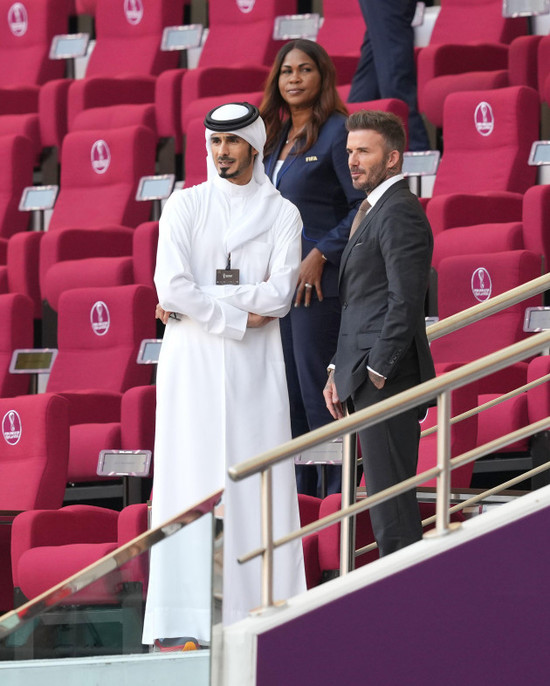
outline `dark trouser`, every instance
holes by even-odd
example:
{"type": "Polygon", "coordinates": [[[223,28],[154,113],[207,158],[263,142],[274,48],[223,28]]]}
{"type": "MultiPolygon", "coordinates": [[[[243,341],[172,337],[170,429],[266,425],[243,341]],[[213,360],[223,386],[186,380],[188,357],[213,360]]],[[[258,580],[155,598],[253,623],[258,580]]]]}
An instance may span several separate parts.
{"type": "MultiPolygon", "coordinates": [[[[417,474],[418,448],[420,433],[419,412],[416,407],[399,415],[369,427],[359,432],[359,437],[363,460],[363,468],[368,495],[372,495],[417,474]]],[[[370,513],[373,530],[381,556],[389,554],[422,538],[422,528],[416,494],[414,489],[371,508],[370,513]]],[[[394,381],[387,381],[383,389],[379,390],[368,380],[352,395],[352,408],[358,411],[390,397],[416,384],[418,375],[412,374],[394,381]]]]}
{"type": "MultiPolygon", "coordinates": [[[[340,305],[338,297],[326,297],[321,303],[314,296],[309,308],[302,306],[295,308],[280,322],[290,403],[292,430],[292,436],[296,437],[333,421],[326,407],[322,392],[327,379],[326,369],[332,358],[336,349],[340,320],[340,305]]],[[[314,496],[321,495],[321,469],[312,465],[301,465],[296,467],[298,492],[314,496]]],[[[329,494],[339,492],[341,487],[341,466],[324,466],[326,492],[329,494]]]]}
{"type": "Polygon", "coordinates": [[[367,26],[358,66],[354,76],[348,98],[348,102],[358,102],[384,98],[398,98],[405,101],[409,107],[409,150],[425,150],[430,147],[423,121],[417,109],[417,93],[416,70],[414,55],[414,32],[411,24],[417,0],[359,0],[362,12],[367,26]]]}

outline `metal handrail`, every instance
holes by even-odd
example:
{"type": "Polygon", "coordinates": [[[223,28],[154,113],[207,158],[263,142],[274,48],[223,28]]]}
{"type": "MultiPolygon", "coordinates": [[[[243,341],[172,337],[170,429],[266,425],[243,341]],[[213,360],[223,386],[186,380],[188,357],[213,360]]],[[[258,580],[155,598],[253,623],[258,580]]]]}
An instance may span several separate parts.
{"type": "Polygon", "coordinates": [[[550,288],[550,273],[549,273],[528,282],[491,298],[484,302],[450,316],[427,327],[426,331],[429,342],[430,342],[507,308],[546,291],[550,288]]]}
{"type": "MultiPolygon", "coordinates": [[[[266,591],[261,598],[263,607],[272,606],[272,572],[271,563],[274,548],[336,522],[342,521],[341,571],[347,572],[349,555],[349,541],[354,539],[352,527],[347,529],[348,544],[344,542],[344,526],[351,516],[436,477],[437,481],[436,532],[443,535],[449,531],[450,473],[452,468],[462,465],[524,436],[529,436],[550,426],[550,418],[524,428],[502,439],[498,439],[454,459],[450,460],[450,391],[546,350],[550,347],[550,332],[543,332],[485,357],[467,364],[363,410],[306,434],[229,469],[229,477],[236,482],[259,472],[264,492],[270,491],[269,476],[272,467],[293,455],[344,435],[345,436],[438,397],[438,463],[436,467],[370,497],[360,503],[348,504],[338,512],[275,541],[269,526],[263,528],[262,547],[240,558],[241,563],[262,555],[262,580],[266,591]]],[[[477,321],[550,288],[550,273],[430,326],[426,329],[430,341],[477,321]]],[[[350,458],[344,451],[343,475],[350,470],[350,458]]],[[[267,506],[263,500],[264,512],[267,506]]]]}
{"type": "MultiPolygon", "coordinates": [[[[493,399],[460,414],[450,418],[450,424],[453,425],[472,417],[486,410],[496,406],[510,399],[518,396],[549,381],[550,381],[550,374],[547,374],[528,383],[518,387],[512,391],[503,394],[493,399]]],[[[422,431],[419,437],[423,438],[437,432],[437,424],[422,431]]]]}
{"type": "Polygon", "coordinates": [[[550,345],[550,332],[541,332],[501,350],[457,368],[380,402],[372,406],[305,434],[228,469],[229,477],[236,482],[261,472],[296,454],[349,433],[354,433],[366,427],[420,405],[425,404],[441,393],[455,389],[538,353],[550,345]]]}

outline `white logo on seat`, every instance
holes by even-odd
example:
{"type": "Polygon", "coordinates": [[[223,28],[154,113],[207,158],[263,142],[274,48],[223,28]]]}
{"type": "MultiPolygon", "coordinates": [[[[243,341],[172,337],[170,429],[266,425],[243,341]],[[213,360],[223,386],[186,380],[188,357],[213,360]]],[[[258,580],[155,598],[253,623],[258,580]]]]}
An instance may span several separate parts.
{"type": "Polygon", "coordinates": [[[471,282],[471,287],[473,295],[478,301],[483,302],[491,297],[492,289],[492,284],[489,272],[484,268],[482,267],[475,270],[472,275],[471,282]]]}
{"type": "Polygon", "coordinates": [[[8,23],[11,31],[14,36],[19,37],[23,36],[27,32],[28,26],[28,15],[25,7],[22,2],[17,2],[12,5],[8,11],[8,23]]]}
{"type": "Polygon", "coordinates": [[[142,0],[124,0],[124,10],[127,21],[132,25],[138,25],[141,21],[143,17],[144,11],[142,0]]]}
{"type": "Polygon", "coordinates": [[[97,174],[102,174],[106,172],[111,162],[111,155],[110,150],[107,144],[104,140],[100,139],[93,144],[91,151],[91,163],[94,170],[97,174]]]}
{"type": "Polygon", "coordinates": [[[110,326],[110,314],[107,305],[102,301],[97,301],[93,306],[91,310],[90,317],[92,329],[95,334],[99,336],[105,335],[108,331],[110,326]]]}
{"type": "Polygon", "coordinates": [[[489,103],[483,101],[477,105],[474,115],[474,118],[476,129],[481,136],[488,136],[493,132],[494,126],[494,116],[492,108],[489,103]]]}
{"type": "Polygon", "coordinates": [[[14,410],[9,410],[4,416],[2,422],[2,431],[5,441],[10,445],[16,445],[20,440],[22,432],[22,423],[19,414],[14,410]]]}
{"type": "Polygon", "coordinates": [[[248,13],[252,11],[254,7],[256,0],[236,0],[239,10],[243,13],[248,13]]]}

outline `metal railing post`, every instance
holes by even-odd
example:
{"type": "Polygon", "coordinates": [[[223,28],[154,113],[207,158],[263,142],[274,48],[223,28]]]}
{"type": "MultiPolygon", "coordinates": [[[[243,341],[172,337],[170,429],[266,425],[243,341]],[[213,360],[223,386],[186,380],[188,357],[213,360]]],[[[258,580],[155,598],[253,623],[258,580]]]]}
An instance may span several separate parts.
{"type": "Polygon", "coordinates": [[[451,396],[450,391],[444,391],[438,396],[437,407],[437,464],[439,471],[437,478],[436,509],[436,534],[441,535],[448,533],[450,518],[449,512],[450,504],[450,429],[451,407],[451,396]]]}
{"type": "MultiPolygon", "coordinates": [[[[355,502],[356,496],[356,434],[352,433],[343,435],[342,480],[342,498],[341,509],[346,508],[355,502]]],[[[355,516],[351,516],[343,519],[341,523],[340,550],[340,574],[344,575],[353,570],[355,561],[355,535],[356,523],[355,516]]]]}
{"type": "Polygon", "coordinates": [[[274,551],[273,544],[273,514],[272,469],[268,468],[261,473],[261,529],[263,553],[262,554],[262,568],[261,597],[262,607],[266,608],[273,605],[273,555],[274,551]]]}

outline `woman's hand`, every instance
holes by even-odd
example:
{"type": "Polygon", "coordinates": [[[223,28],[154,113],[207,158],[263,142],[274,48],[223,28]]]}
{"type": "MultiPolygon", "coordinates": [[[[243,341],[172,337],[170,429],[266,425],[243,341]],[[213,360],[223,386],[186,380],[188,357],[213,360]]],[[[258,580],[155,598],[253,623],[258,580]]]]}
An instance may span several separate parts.
{"type": "Polygon", "coordinates": [[[319,301],[323,301],[323,295],[321,287],[321,280],[324,267],[326,260],[317,248],[313,248],[310,252],[304,259],[301,264],[294,306],[298,307],[303,303],[305,307],[310,307],[313,289],[315,289],[319,301]]]}

